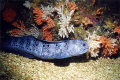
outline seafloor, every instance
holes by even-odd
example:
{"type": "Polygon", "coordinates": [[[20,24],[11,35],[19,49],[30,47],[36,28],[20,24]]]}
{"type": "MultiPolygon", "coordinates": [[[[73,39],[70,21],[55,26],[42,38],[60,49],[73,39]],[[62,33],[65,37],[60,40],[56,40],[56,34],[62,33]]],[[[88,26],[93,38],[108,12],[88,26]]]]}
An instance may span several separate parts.
{"type": "Polygon", "coordinates": [[[31,59],[27,58],[17,55],[11,53],[7,54],[9,53],[0,52],[0,79],[3,80],[120,80],[120,57],[115,59],[105,58],[103,58],[101,57],[95,60],[91,59],[87,60],[88,59],[79,59],[82,57],[74,57],[78,59],[70,58],[61,60],[57,60],[53,61],[49,60],[48,61],[37,59],[31,59]]]}

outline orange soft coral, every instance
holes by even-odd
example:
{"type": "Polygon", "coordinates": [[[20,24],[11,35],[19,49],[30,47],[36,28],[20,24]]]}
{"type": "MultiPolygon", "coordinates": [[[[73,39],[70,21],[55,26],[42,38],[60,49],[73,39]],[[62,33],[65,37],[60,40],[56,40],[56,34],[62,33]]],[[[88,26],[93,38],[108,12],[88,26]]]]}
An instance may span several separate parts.
{"type": "Polygon", "coordinates": [[[34,8],[33,12],[35,15],[34,19],[37,24],[40,25],[45,21],[42,19],[43,10],[41,10],[37,7],[32,7],[34,8]]]}
{"type": "Polygon", "coordinates": [[[120,46],[120,26],[118,26],[118,27],[113,30],[113,31],[118,33],[119,44],[120,46]]]}
{"type": "Polygon", "coordinates": [[[2,15],[3,19],[4,20],[8,22],[12,22],[14,19],[16,15],[16,12],[11,8],[7,8],[3,11],[2,15]]]}
{"type": "Polygon", "coordinates": [[[118,50],[118,46],[115,44],[116,40],[114,39],[109,40],[111,39],[109,38],[108,38],[101,36],[99,41],[103,43],[102,44],[103,52],[104,56],[111,56],[112,54],[116,54],[117,52],[116,51],[118,50]]]}
{"type": "Polygon", "coordinates": [[[92,7],[95,5],[96,1],[97,0],[93,0],[92,3],[92,7]]]}
{"type": "Polygon", "coordinates": [[[112,31],[114,31],[118,33],[119,35],[120,33],[120,26],[119,26],[112,31]]]}
{"type": "Polygon", "coordinates": [[[22,31],[18,29],[14,29],[8,32],[12,35],[11,36],[19,35],[17,34],[22,34],[22,31]]]}
{"type": "Polygon", "coordinates": [[[117,49],[118,51],[118,46],[114,46],[112,53],[112,54],[116,54],[117,49]]]}
{"type": "Polygon", "coordinates": [[[89,20],[86,16],[82,21],[82,24],[83,22],[86,28],[88,27],[88,24],[94,25],[93,24],[90,20],[90,18],[89,20]]]}
{"type": "Polygon", "coordinates": [[[51,31],[45,30],[44,32],[43,30],[43,35],[42,39],[43,39],[47,40],[52,41],[53,38],[52,37],[51,31]]]}
{"type": "Polygon", "coordinates": [[[51,28],[55,26],[54,22],[51,18],[46,16],[45,19],[43,17],[42,19],[43,11],[38,8],[39,7],[34,7],[33,13],[36,14],[34,18],[36,19],[34,19],[37,24],[40,25],[44,22],[46,22],[46,26],[42,28],[43,34],[43,38],[42,39],[48,40],[52,40],[52,35],[50,31],[51,28]]]}
{"type": "Polygon", "coordinates": [[[70,2],[67,3],[67,4],[70,10],[74,10],[74,12],[77,8],[75,2],[74,3],[70,2]]]}
{"type": "Polygon", "coordinates": [[[27,31],[25,28],[24,23],[23,25],[23,21],[19,21],[20,25],[16,22],[12,23],[13,26],[17,28],[18,29],[14,29],[8,32],[12,35],[10,36],[13,36],[20,37],[25,35],[27,31]]]}
{"type": "Polygon", "coordinates": [[[102,9],[103,8],[98,8],[96,12],[95,13],[96,16],[101,15],[102,9]]]}
{"type": "Polygon", "coordinates": [[[25,27],[23,21],[19,20],[21,21],[19,21],[20,25],[16,22],[12,23],[13,26],[17,28],[21,28],[25,29],[25,27]]]}
{"type": "Polygon", "coordinates": [[[43,31],[47,29],[49,29],[55,26],[54,22],[49,16],[48,18],[45,22],[48,24],[45,26],[46,28],[45,27],[43,31]]]}
{"type": "Polygon", "coordinates": [[[48,24],[46,26],[42,28],[43,34],[43,39],[52,41],[52,35],[50,29],[55,26],[54,22],[49,16],[46,22],[48,24]]]}

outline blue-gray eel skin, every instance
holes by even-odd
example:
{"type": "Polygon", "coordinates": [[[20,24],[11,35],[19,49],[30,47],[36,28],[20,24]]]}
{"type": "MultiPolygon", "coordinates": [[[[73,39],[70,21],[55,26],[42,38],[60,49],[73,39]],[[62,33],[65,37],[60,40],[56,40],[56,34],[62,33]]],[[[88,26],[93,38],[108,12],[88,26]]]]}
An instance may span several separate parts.
{"type": "Polygon", "coordinates": [[[2,47],[3,51],[9,52],[21,55],[22,56],[30,58],[34,58],[38,57],[36,58],[47,59],[61,59],[70,57],[74,56],[78,56],[87,52],[89,48],[87,43],[85,41],[81,40],[71,40],[55,41],[50,41],[38,39],[32,36],[25,36],[21,37],[10,37],[3,41],[2,43],[2,47]]]}

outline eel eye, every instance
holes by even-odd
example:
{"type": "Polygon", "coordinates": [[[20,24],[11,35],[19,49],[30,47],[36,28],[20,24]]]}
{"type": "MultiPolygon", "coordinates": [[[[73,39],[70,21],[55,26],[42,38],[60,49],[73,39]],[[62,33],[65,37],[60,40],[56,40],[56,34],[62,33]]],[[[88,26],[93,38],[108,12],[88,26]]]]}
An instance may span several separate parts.
{"type": "Polygon", "coordinates": [[[82,45],[85,46],[85,44],[82,45]]]}

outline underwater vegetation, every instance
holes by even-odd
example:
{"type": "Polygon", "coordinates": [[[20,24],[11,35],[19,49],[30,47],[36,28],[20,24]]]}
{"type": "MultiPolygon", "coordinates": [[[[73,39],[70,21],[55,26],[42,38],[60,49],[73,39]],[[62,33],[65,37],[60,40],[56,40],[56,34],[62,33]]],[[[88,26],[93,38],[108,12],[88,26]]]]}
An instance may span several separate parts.
{"type": "Polygon", "coordinates": [[[47,40],[53,41],[68,40],[80,39],[86,41],[89,46],[89,50],[87,53],[89,57],[93,57],[95,58],[100,56],[105,57],[110,57],[113,55],[120,55],[119,50],[120,46],[120,22],[119,18],[115,18],[119,16],[119,13],[118,13],[112,9],[111,8],[107,2],[102,0],[69,0],[61,1],[63,0],[49,1],[34,0],[32,1],[28,1],[22,2],[21,0],[20,7],[15,4],[11,2],[6,3],[5,7],[2,11],[2,19],[7,23],[12,26],[10,30],[6,30],[6,31],[10,36],[19,37],[30,35],[31,35],[37,38],[47,40]],[[100,3],[104,3],[101,7],[100,3]],[[23,18],[22,17],[26,15],[26,16],[27,17],[23,18]]]}

